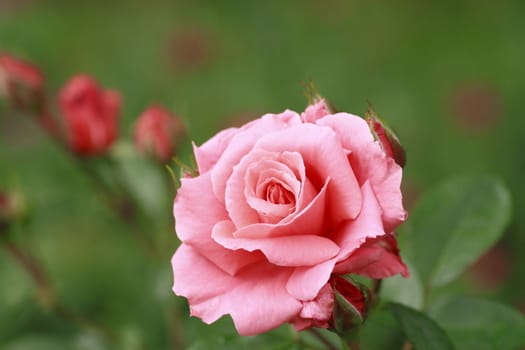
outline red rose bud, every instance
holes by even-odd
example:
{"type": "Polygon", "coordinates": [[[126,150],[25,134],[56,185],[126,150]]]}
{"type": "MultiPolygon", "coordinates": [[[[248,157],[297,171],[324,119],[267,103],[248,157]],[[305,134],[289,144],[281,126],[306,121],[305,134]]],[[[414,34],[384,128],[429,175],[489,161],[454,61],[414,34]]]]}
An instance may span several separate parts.
{"type": "Polygon", "coordinates": [[[93,78],[87,75],[76,75],[69,80],[59,93],[59,106],[62,113],[67,134],[69,145],[74,153],[85,155],[101,154],[105,152],[117,137],[118,122],[118,118],[120,110],[120,94],[112,90],[103,90],[93,78]]]}
{"type": "Polygon", "coordinates": [[[334,293],[335,302],[331,321],[330,322],[330,328],[335,332],[343,337],[352,332],[355,328],[360,326],[365,320],[367,316],[370,304],[370,292],[367,287],[356,282],[346,275],[333,275],[330,280],[334,293]]]}
{"type": "Polygon", "coordinates": [[[36,67],[29,63],[14,57],[8,54],[0,54],[0,96],[8,97],[13,105],[25,109],[30,109],[38,113],[41,112],[43,101],[43,91],[44,79],[43,75],[36,67]]]}
{"type": "Polygon", "coordinates": [[[152,156],[162,162],[167,162],[175,153],[175,149],[177,141],[184,133],[184,126],[178,117],[172,114],[165,109],[159,106],[151,106],[139,116],[135,129],[135,143],[137,148],[142,152],[152,156]]]}
{"type": "Polygon", "coordinates": [[[369,125],[372,132],[381,145],[383,150],[387,155],[395,160],[398,165],[404,167],[406,163],[406,155],[405,151],[401,145],[399,140],[396,134],[387,126],[385,122],[380,119],[375,112],[372,107],[369,107],[369,110],[366,112],[365,117],[369,125]]]}

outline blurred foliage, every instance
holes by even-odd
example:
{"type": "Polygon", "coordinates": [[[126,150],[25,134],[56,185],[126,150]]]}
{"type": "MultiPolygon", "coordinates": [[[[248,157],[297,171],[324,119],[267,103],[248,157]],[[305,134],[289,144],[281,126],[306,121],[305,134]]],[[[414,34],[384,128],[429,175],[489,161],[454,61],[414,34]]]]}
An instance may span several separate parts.
{"type": "MultiPolygon", "coordinates": [[[[491,297],[515,305],[525,305],[525,262],[521,251],[525,243],[525,216],[519,215],[525,204],[525,186],[522,179],[525,168],[524,145],[523,92],[525,88],[524,1],[479,2],[473,0],[420,2],[318,0],[292,1],[130,1],[0,0],[0,49],[32,60],[46,73],[49,89],[56,90],[72,75],[80,71],[94,75],[103,85],[120,90],[124,96],[121,136],[129,139],[135,118],[150,104],[158,101],[184,118],[192,139],[200,143],[224,126],[235,125],[266,112],[277,112],[289,108],[300,111],[306,106],[300,83],[313,79],[319,91],[339,109],[363,115],[370,100],[379,114],[393,126],[407,150],[408,163],[404,173],[405,201],[410,210],[423,191],[445,177],[465,173],[488,173],[498,176],[509,186],[517,213],[498,248],[506,252],[488,265],[507,264],[510,271],[495,285],[481,288],[476,276],[487,272],[474,270],[446,289],[491,297]]],[[[172,322],[183,322],[183,341],[194,349],[209,348],[205,344],[224,343],[231,338],[237,348],[265,348],[257,339],[238,340],[229,318],[210,326],[188,317],[186,302],[171,295],[170,255],[177,243],[173,232],[170,201],[175,191],[169,192],[155,204],[147,188],[160,181],[157,175],[127,176],[131,183],[143,182],[136,195],[146,203],[156,222],[150,233],[160,232],[172,238],[162,244],[164,254],[160,262],[151,263],[127,236],[127,229],[103,202],[84,173],[27,119],[0,106],[0,184],[21,188],[29,199],[32,220],[15,231],[16,239],[28,242],[42,259],[63,303],[115,332],[116,344],[123,349],[166,349],[173,334],[172,322]],[[168,313],[168,304],[178,309],[178,320],[168,313]]],[[[109,346],[96,329],[80,330],[40,308],[34,300],[32,283],[6,255],[0,253],[0,349],[105,349],[109,346]]],[[[455,329],[448,309],[434,311],[444,328],[455,329]]],[[[269,334],[272,342],[289,329],[285,327],[269,334]]],[[[302,348],[301,342],[287,345],[285,336],[281,349],[302,348]]],[[[180,150],[182,159],[188,155],[189,145],[180,150]]],[[[116,152],[126,156],[125,146],[116,152]]],[[[371,321],[369,328],[382,326],[371,321]]]]}

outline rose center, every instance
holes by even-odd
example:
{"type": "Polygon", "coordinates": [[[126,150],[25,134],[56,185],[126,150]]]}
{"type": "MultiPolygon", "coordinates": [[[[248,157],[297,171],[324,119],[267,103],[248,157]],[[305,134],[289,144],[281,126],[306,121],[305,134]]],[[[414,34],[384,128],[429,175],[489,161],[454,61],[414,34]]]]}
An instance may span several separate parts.
{"type": "Polygon", "coordinates": [[[269,203],[275,204],[294,205],[295,199],[294,195],[281,184],[280,183],[272,182],[266,188],[266,201],[271,202],[269,203]]]}

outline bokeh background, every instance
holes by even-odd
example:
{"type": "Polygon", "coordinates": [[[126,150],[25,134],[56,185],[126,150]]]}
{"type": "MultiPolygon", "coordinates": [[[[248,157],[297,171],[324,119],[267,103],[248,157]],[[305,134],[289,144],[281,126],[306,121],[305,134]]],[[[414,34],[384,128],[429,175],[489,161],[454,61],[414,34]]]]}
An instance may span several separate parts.
{"type": "MultiPolygon", "coordinates": [[[[410,209],[424,190],[448,177],[468,173],[487,173],[501,177],[511,190],[514,206],[513,222],[502,240],[467,272],[454,288],[497,299],[525,310],[525,215],[521,215],[525,200],[525,102],[525,1],[378,1],[309,0],[281,1],[138,1],[0,0],[0,50],[29,59],[45,71],[50,91],[56,91],[72,75],[81,71],[95,76],[103,85],[122,91],[121,139],[130,139],[135,118],[151,103],[161,103],[184,119],[191,139],[201,143],[225,126],[236,125],[267,112],[278,112],[288,108],[301,112],[306,104],[302,84],[313,79],[320,93],[330,99],[338,109],[363,115],[369,100],[381,116],[396,130],[406,149],[408,158],[404,181],[406,206],[410,209]]],[[[235,333],[228,319],[210,328],[188,317],[185,301],[172,295],[168,253],[176,248],[175,238],[166,248],[166,259],[152,265],[126,235],[126,229],[97,196],[85,174],[30,121],[5,109],[0,110],[0,182],[4,187],[15,183],[26,195],[31,208],[31,222],[25,234],[38,251],[64,304],[114,330],[122,349],[169,349],[173,322],[182,322],[181,332],[187,347],[205,337],[235,333]],[[166,310],[173,307],[180,311],[179,320],[172,321],[166,310]]],[[[0,255],[0,349],[103,349],[105,345],[96,333],[80,329],[40,308],[34,298],[33,284],[3,251],[0,255]]],[[[170,200],[174,193],[168,187],[156,216],[157,227],[173,236],[170,200]]]]}

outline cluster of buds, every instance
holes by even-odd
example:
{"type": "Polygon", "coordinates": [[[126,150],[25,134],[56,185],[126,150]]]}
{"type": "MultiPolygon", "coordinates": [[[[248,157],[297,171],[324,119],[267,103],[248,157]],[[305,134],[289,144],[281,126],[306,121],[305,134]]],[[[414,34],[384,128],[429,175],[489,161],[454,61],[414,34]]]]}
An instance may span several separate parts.
{"type": "MultiPolygon", "coordinates": [[[[44,84],[44,77],[38,68],[30,63],[6,54],[0,54],[0,97],[7,98],[14,107],[34,115],[40,123],[51,135],[62,143],[73,153],[80,156],[92,156],[105,154],[118,137],[119,118],[121,107],[121,97],[118,91],[103,88],[93,77],[85,74],[75,75],[63,86],[58,95],[57,102],[60,115],[55,117],[47,105],[44,84]]],[[[159,106],[155,105],[146,110],[140,117],[136,125],[134,134],[135,144],[139,151],[162,162],[167,162],[175,153],[177,144],[184,134],[185,130],[180,118],[159,106]]]]}

